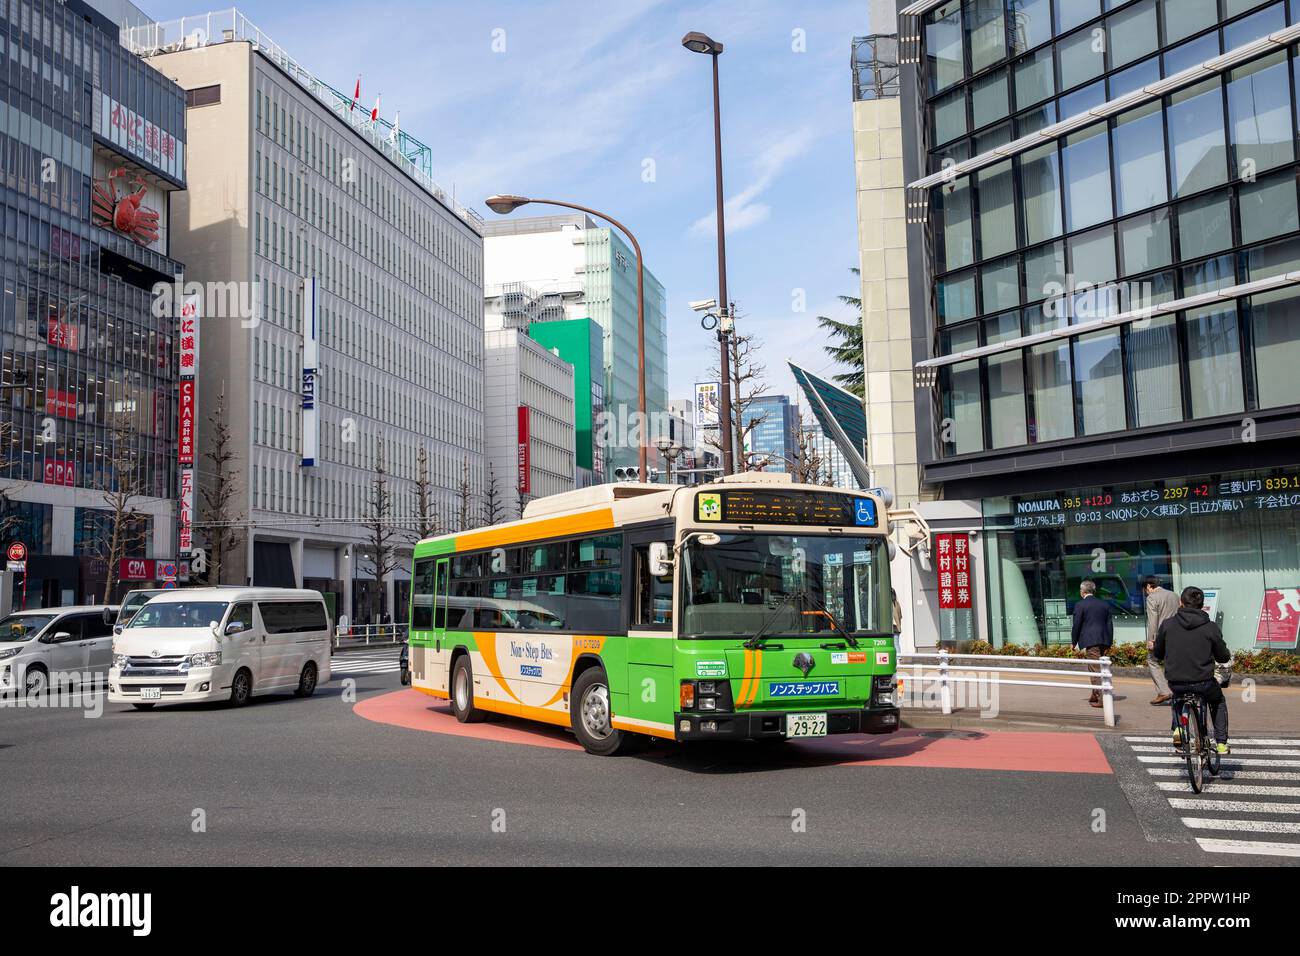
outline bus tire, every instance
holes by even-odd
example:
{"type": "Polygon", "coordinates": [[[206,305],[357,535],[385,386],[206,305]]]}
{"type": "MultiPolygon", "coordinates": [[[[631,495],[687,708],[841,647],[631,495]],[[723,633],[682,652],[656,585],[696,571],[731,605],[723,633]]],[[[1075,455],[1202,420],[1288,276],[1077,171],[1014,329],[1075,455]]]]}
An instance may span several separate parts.
{"type": "Polygon", "coordinates": [[[458,656],[453,666],[449,697],[452,711],[458,722],[465,723],[481,722],[486,714],[473,706],[473,673],[468,653],[458,656]]]}
{"type": "Polygon", "coordinates": [[[613,756],[632,752],[640,742],[637,735],[615,729],[609,723],[612,714],[607,676],[603,667],[596,666],[583,671],[574,684],[572,694],[571,725],[576,738],[588,753],[603,756],[613,756]]]}

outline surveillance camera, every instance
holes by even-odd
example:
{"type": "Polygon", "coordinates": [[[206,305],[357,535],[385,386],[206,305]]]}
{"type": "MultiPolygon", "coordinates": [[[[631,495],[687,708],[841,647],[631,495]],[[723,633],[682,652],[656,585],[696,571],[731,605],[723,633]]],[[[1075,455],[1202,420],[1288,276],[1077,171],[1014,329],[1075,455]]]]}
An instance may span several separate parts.
{"type": "Polygon", "coordinates": [[[689,303],[692,310],[698,312],[706,312],[713,309],[717,306],[717,299],[708,299],[706,300],[697,300],[689,303]]]}

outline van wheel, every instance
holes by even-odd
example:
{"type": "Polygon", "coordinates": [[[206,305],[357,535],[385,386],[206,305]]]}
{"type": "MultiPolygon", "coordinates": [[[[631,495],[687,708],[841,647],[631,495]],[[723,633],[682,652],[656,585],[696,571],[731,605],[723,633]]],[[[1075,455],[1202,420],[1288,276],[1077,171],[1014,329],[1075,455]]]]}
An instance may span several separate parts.
{"type": "Polygon", "coordinates": [[[612,715],[607,675],[602,667],[592,667],[582,673],[574,684],[572,695],[571,725],[576,738],[588,753],[605,756],[621,755],[633,751],[641,742],[638,735],[614,729],[610,722],[612,715]]]}
{"type": "Polygon", "coordinates": [[[462,654],[456,661],[453,667],[450,698],[452,712],[460,723],[481,722],[485,716],[484,712],[473,706],[473,678],[469,654],[462,654]]]}
{"type": "Polygon", "coordinates": [[[232,681],[229,703],[232,707],[240,707],[247,703],[251,695],[251,676],[248,670],[240,669],[235,675],[232,681]]]}
{"type": "Polygon", "coordinates": [[[144,703],[133,703],[133,707],[138,710],[145,711],[152,709],[155,705],[153,702],[146,702],[144,703]]]}
{"type": "Polygon", "coordinates": [[[26,696],[31,697],[45,693],[49,686],[49,680],[47,672],[40,665],[27,668],[25,675],[25,690],[26,696]]]}
{"type": "Polygon", "coordinates": [[[300,676],[299,684],[295,691],[295,696],[302,698],[309,697],[314,693],[317,683],[317,669],[314,662],[308,661],[304,666],[300,676]]]}

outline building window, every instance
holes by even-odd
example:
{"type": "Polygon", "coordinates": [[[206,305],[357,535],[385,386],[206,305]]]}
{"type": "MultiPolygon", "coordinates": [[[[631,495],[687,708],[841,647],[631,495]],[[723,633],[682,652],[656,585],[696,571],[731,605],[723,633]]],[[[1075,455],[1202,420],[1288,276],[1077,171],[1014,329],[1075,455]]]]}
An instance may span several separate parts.
{"type": "Polygon", "coordinates": [[[1119,223],[1122,264],[1122,275],[1131,275],[1166,266],[1172,262],[1172,244],[1168,209],[1162,209],[1155,212],[1137,216],[1119,223]]]}
{"type": "Polygon", "coordinates": [[[1241,186],[1239,194],[1239,211],[1241,222],[1241,242],[1252,243],[1297,230],[1300,226],[1297,214],[1297,200],[1295,171],[1289,170],[1281,174],[1241,186]]]}
{"type": "Polygon", "coordinates": [[[941,390],[945,400],[944,413],[948,426],[945,430],[946,454],[962,454],[984,450],[982,405],[980,383],[980,364],[979,359],[947,366],[943,369],[945,381],[941,390]]]}
{"type": "Polygon", "coordinates": [[[1239,177],[1249,181],[1257,171],[1263,171],[1294,160],[1294,137],[1286,55],[1284,51],[1255,61],[1231,72],[1227,88],[1227,95],[1232,137],[1234,167],[1239,177]]]}
{"type": "Polygon", "coordinates": [[[1223,184],[1227,178],[1223,104],[1220,81],[1216,78],[1176,92],[1171,96],[1167,116],[1170,139],[1169,162],[1175,198],[1223,184]]]}
{"type": "Polygon", "coordinates": [[[1014,182],[1011,160],[1007,160],[978,173],[975,178],[975,188],[978,207],[980,257],[987,258],[1010,252],[1017,245],[1014,182]]]}
{"type": "Polygon", "coordinates": [[[1257,401],[1260,409],[1300,404],[1300,340],[1300,290],[1293,288],[1255,296],[1249,300],[1249,310],[1257,401]]]}
{"type": "MultiPolygon", "coordinates": [[[[192,89],[185,92],[187,108],[219,104],[221,100],[221,86],[217,84],[192,89]]],[[[259,112],[260,110],[260,96],[259,98],[259,112]]]]}
{"type": "Polygon", "coordinates": [[[960,0],[951,0],[929,14],[925,29],[925,44],[928,60],[928,74],[931,86],[931,93],[939,92],[964,78],[965,74],[963,45],[962,6],[960,0]]]}
{"type": "Polygon", "coordinates": [[[1239,413],[1244,410],[1240,335],[1235,304],[1212,306],[1186,313],[1185,322],[1188,362],[1188,376],[1192,418],[1202,418],[1239,413]]]}
{"type": "Polygon", "coordinates": [[[1179,205],[1177,211],[1180,254],[1181,259],[1194,259],[1221,251],[1232,245],[1232,223],[1229,197],[1226,190],[1218,193],[1199,197],[1179,205]]]}
{"type": "Polygon", "coordinates": [[[1119,330],[1108,330],[1079,337],[1074,344],[1074,361],[1080,429],[1085,436],[1125,430],[1126,420],[1119,330]]]}
{"type": "Polygon", "coordinates": [[[1069,345],[1065,343],[1050,343],[1033,347],[1029,351],[1030,374],[1032,386],[1031,399],[1032,411],[1031,438],[1036,444],[1074,437],[1074,407],[1069,345]]]}
{"type": "Polygon", "coordinates": [[[1022,354],[1020,350],[989,357],[986,362],[991,445],[994,449],[1021,446],[1027,443],[1025,405],[1026,401],[1022,354]]]}
{"type": "Polygon", "coordinates": [[[1062,154],[1064,172],[1066,224],[1067,232],[1081,229],[1112,218],[1109,141],[1107,125],[1103,122],[1067,137],[1062,154]]]}
{"type": "Polygon", "coordinates": [[[1027,243],[1031,245],[1058,236],[1062,228],[1060,185],[1057,150],[1055,144],[1049,144],[1024,153],[1020,161],[1023,212],[1027,243]]]}
{"type": "Polygon", "coordinates": [[[1124,113],[1117,118],[1112,140],[1114,159],[1118,213],[1123,216],[1167,201],[1163,115],[1158,100],[1124,113]]]}

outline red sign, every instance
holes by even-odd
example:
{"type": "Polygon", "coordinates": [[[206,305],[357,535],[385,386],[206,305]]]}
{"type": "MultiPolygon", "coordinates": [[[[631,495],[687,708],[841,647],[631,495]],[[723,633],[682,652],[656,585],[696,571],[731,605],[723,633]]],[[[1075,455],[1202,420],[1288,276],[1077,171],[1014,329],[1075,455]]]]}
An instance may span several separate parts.
{"type": "Polygon", "coordinates": [[[80,240],[76,235],[61,229],[56,226],[50,226],[50,252],[57,257],[75,260],[80,260],[80,240]]]}
{"type": "Polygon", "coordinates": [[[179,465],[194,465],[194,452],[195,386],[195,379],[190,378],[179,381],[179,415],[178,460],[179,465]]]}
{"type": "Polygon", "coordinates": [[[192,296],[185,299],[182,305],[179,329],[179,373],[182,378],[194,377],[197,371],[198,335],[198,298],[192,296]]]}
{"type": "Polygon", "coordinates": [[[521,494],[530,494],[530,409],[524,405],[518,406],[517,431],[518,489],[521,494]]]}
{"type": "Polygon", "coordinates": [[[46,411],[63,418],[75,419],[77,415],[77,403],[75,393],[47,388],[46,393],[46,411]]]}
{"type": "Polygon", "coordinates": [[[68,351],[79,351],[79,326],[56,319],[50,319],[47,324],[47,341],[49,345],[68,351]]]}
{"type": "Polygon", "coordinates": [[[128,174],[126,168],[118,168],[109,172],[106,179],[93,181],[91,219],[96,225],[122,233],[141,245],[148,246],[159,241],[159,212],[141,204],[148,190],[145,180],[137,175],[128,185],[118,186],[118,180],[124,181],[128,174]]]}
{"type": "Polygon", "coordinates": [[[75,463],[64,459],[47,459],[44,464],[43,483],[70,487],[75,485],[75,463]]]}
{"type": "Polygon", "coordinates": [[[186,467],[180,470],[180,493],[178,501],[178,530],[179,534],[178,547],[181,553],[189,553],[193,547],[192,531],[193,525],[194,493],[194,472],[192,468],[186,467]]]}
{"type": "Polygon", "coordinates": [[[971,609],[970,551],[969,536],[964,533],[943,533],[934,535],[940,604],[941,609],[971,609]]]}
{"type": "Polygon", "coordinates": [[[1293,649],[1297,647],[1297,639],[1300,635],[1300,588],[1268,589],[1264,593],[1255,643],[1256,647],[1268,649],[1293,649]]]}
{"type": "Polygon", "coordinates": [[[27,548],[23,542],[14,542],[9,545],[7,553],[8,560],[18,562],[25,561],[27,557],[27,548]]]}
{"type": "Polygon", "coordinates": [[[120,560],[119,573],[119,581],[146,581],[155,579],[155,563],[153,559],[131,558],[126,558],[120,560]]]}

